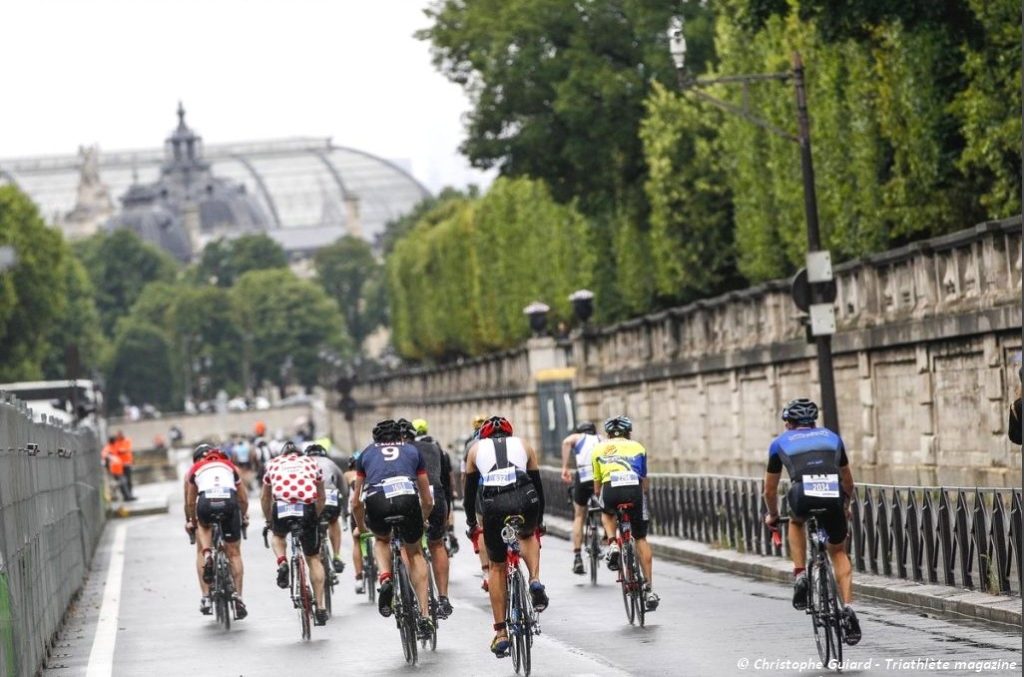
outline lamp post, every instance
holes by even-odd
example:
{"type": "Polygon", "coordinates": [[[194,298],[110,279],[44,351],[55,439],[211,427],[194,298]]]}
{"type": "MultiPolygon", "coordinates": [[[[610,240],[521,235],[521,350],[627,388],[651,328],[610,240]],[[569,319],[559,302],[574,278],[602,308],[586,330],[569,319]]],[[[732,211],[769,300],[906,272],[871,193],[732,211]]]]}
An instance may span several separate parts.
{"type": "Polygon", "coordinates": [[[543,336],[547,325],[547,317],[550,307],[540,301],[536,301],[523,308],[523,313],[528,317],[530,326],[535,338],[543,336]]]}
{"type": "Polygon", "coordinates": [[[583,288],[572,293],[568,298],[572,305],[574,313],[578,320],[585,325],[593,315],[594,309],[593,304],[594,294],[589,290],[583,288]]]}
{"type": "Polygon", "coordinates": [[[680,89],[692,93],[699,98],[727,112],[735,114],[775,135],[798,144],[800,148],[807,236],[807,288],[810,331],[816,346],[822,407],[825,426],[838,434],[839,426],[831,348],[831,336],[835,330],[833,274],[829,252],[822,249],[819,226],[804,75],[804,66],[799,53],[794,51],[791,71],[762,74],[748,74],[696,79],[685,68],[686,47],[683,18],[673,17],[668,32],[671,55],[675,65],[680,89]],[[748,109],[746,95],[742,106],[723,101],[701,90],[701,88],[719,84],[741,84],[745,95],[749,84],[764,81],[793,82],[796,100],[797,134],[784,130],[748,109]]]}

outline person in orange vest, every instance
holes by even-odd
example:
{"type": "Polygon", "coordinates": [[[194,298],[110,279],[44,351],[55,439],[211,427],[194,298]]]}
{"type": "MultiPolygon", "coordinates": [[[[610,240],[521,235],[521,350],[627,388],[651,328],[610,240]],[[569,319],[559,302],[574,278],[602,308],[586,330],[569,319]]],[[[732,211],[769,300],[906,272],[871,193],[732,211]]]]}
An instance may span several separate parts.
{"type": "Polygon", "coordinates": [[[136,500],[133,489],[132,478],[132,470],[134,463],[131,439],[125,436],[122,430],[118,430],[114,444],[114,450],[117,456],[119,456],[123,465],[124,479],[124,486],[127,490],[126,501],[132,501],[136,500]]]}
{"type": "Polygon", "coordinates": [[[122,500],[127,501],[132,499],[127,488],[126,484],[123,461],[118,453],[110,453],[105,460],[106,467],[122,496],[122,500]]]}

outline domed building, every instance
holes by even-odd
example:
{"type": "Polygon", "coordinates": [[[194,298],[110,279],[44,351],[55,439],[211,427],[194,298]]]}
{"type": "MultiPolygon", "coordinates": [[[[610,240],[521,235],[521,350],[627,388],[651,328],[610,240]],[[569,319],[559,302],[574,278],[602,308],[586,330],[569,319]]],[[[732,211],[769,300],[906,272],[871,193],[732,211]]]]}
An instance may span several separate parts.
{"type": "Polygon", "coordinates": [[[404,161],[385,159],[357,149],[334,144],[329,137],[305,137],[224,144],[205,144],[185,123],[184,111],[180,111],[178,126],[161,149],[93,152],[87,163],[80,154],[0,159],[0,183],[15,183],[38,204],[44,218],[61,228],[69,238],[88,236],[106,218],[77,223],[71,216],[82,211],[80,190],[85,176],[90,183],[88,195],[101,194],[103,189],[120,198],[121,205],[106,225],[131,228],[180,258],[196,254],[193,234],[199,243],[220,236],[262,231],[280,243],[293,259],[301,259],[342,236],[351,234],[375,243],[387,222],[407,213],[430,193],[410,172],[404,161]]]}
{"type": "Polygon", "coordinates": [[[143,239],[163,248],[182,261],[188,261],[199,253],[208,241],[224,237],[231,238],[244,234],[265,232],[272,225],[263,208],[242,183],[214,175],[209,162],[204,159],[202,139],[186,125],[184,107],[178,103],[178,126],[165,143],[165,157],[157,181],[149,184],[133,183],[121,198],[122,210],[107,223],[107,230],[131,229],[143,239]]]}

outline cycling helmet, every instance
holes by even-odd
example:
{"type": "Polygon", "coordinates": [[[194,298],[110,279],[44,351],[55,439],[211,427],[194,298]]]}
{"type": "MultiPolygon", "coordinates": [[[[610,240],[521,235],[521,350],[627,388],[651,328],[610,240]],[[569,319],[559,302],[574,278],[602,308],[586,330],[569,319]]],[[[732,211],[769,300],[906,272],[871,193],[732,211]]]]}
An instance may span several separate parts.
{"type": "Polygon", "coordinates": [[[207,454],[215,449],[212,445],[206,444],[205,443],[197,446],[194,451],[192,457],[194,463],[197,462],[207,454]]]}
{"type": "Polygon", "coordinates": [[[596,435],[597,433],[596,427],[594,423],[590,421],[581,421],[575,426],[574,432],[587,434],[596,435]]]}
{"type": "Polygon", "coordinates": [[[323,445],[317,443],[313,443],[306,446],[303,453],[307,456],[327,456],[327,452],[323,445]]]}
{"type": "Polygon", "coordinates": [[[498,416],[493,416],[484,421],[479,430],[479,438],[483,439],[495,437],[505,437],[513,434],[513,429],[511,424],[506,418],[498,416]]]}
{"type": "Polygon", "coordinates": [[[299,454],[300,452],[299,448],[291,441],[284,442],[284,444],[280,452],[282,456],[290,454],[299,454]]]}
{"type": "Polygon", "coordinates": [[[404,418],[400,418],[396,422],[403,440],[412,440],[415,438],[416,434],[413,424],[408,420],[404,418]]]}
{"type": "Polygon", "coordinates": [[[617,416],[606,420],[603,427],[606,433],[612,437],[629,437],[633,427],[631,419],[626,416],[617,416]]]}
{"type": "Polygon", "coordinates": [[[786,404],[781,413],[781,420],[799,425],[813,425],[817,419],[819,414],[819,407],[812,401],[805,398],[801,398],[793,400],[786,404]]]}
{"type": "Polygon", "coordinates": [[[391,419],[386,419],[377,423],[372,431],[372,436],[375,443],[390,442],[397,442],[401,440],[402,434],[397,422],[391,419]]]}
{"type": "Polygon", "coordinates": [[[412,425],[417,435],[426,435],[428,432],[428,425],[425,419],[420,418],[412,420],[412,425]]]}

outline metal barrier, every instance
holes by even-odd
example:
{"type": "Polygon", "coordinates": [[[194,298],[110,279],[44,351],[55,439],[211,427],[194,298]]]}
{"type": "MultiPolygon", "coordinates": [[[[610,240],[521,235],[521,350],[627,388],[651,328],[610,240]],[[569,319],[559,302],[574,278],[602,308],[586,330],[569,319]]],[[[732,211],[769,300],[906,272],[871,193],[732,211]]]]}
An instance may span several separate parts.
{"type": "MultiPolygon", "coordinates": [[[[931,584],[939,584],[1003,594],[1020,594],[1024,586],[1022,558],[1022,489],[915,487],[859,484],[851,504],[851,536],[846,544],[856,571],[931,584]]],[[[762,479],[684,474],[651,474],[648,496],[652,533],[696,541],[748,553],[788,557],[786,538],[781,548],[772,544],[770,531],[763,525],[762,479]]],[[[570,519],[574,514],[558,469],[542,468],[547,513],[570,519]]],[[[781,511],[785,515],[787,483],[780,485],[781,511]]]]}
{"type": "Polygon", "coordinates": [[[3,398],[0,402],[0,674],[4,677],[29,677],[39,671],[68,606],[83,583],[105,519],[102,501],[103,473],[96,436],[88,430],[73,431],[62,426],[33,422],[23,403],[3,398]]]}

